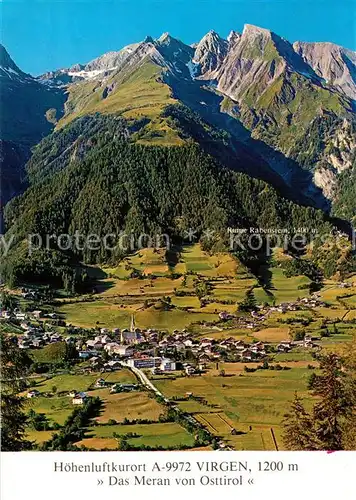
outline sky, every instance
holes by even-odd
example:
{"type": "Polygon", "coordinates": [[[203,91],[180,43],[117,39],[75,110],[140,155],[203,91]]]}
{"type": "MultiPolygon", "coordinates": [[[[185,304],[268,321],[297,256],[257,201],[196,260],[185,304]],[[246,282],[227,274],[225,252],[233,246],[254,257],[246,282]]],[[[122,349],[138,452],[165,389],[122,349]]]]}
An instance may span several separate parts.
{"type": "Polygon", "coordinates": [[[1,41],[15,62],[23,71],[36,75],[52,70],[87,62],[109,51],[119,50],[125,45],[143,40],[147,34],[157,38],[165,31],[189,44],[199,41],[212,28],[225,38],[231,30],[242,31],[244,24],[254,24],[271,30],[291,41],[330,41],[356,51],[356,0],[90,0],[0,0],[1,28],[1,41]]]}

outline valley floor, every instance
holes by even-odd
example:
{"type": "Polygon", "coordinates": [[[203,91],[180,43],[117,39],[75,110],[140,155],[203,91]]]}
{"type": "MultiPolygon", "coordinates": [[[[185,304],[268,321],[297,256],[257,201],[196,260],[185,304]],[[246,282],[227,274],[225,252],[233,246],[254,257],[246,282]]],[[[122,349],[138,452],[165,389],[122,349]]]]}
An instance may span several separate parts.
{"type": "MultiPolygon", "coordinates": [[[[71,335],[84,352],[86,341],[101,333],[112,337],[107,341],[120,343],[114,331],[132,330],[132,320],[137,331],[146,332],[144,347],[133,345],[134,357],[157,355],[176,358],[176,370],[161,373],[142,369],[157,391],[158,395],[123,361],[111,371],[106,370],[102,352],[94,355],[100,359],[96,369],[90,359],[77,360],[72,367],[58,368],[52,344],[29,350],[35,362],[49,366],[49,371],[30,379],[25,394],[32,390],[39,391],[34,397],[26,400],[26,409],[46,416],[48,429],[35,431],[33,426],[28,428],[28,438],[38,445],[46,442],[61,429],[74,410],[72,392],[84,393],[86,398],[101,398],[100,411],[88,421],[81,439],[72,444],[89,449],[210,449],[218,447],[240,450],[283,450],[282,421],[296,390],[309,408],[313,401],[308,388],[309,376],[319,368],[317,356],[320,351],[338,351],[356,335],[356,276],[351,276],[342,283],[335,280],[325,281],[319,292],[310,294],[309,288],[310,280],[306,276],[286,277],[277,257],[274,266],[268,269],[268,284],[264,287],[232,256],[225,254],[209,256],[197,244],[183,249],[174,263],[166,260],[163,251],[144,250],[126,259],[116,268],[89,268],[95,282],[95,294],[75,297],[58,296],[54,310],[54,317],[66,323],[31,318],[32,328],[43,328],[57,334],[62,341],[71,335]],[[242,312],[238,307],[252,291],[257,312],[242,312]],[[167,402],[183,418],[167,417],[167,402]],[[210,439],[196,438],[199,428],[207,431],[210,439]],[[119,392],[112,391],[114,384],[121,386],[119,392]],[[125,388],[125,384],[135,384],[137,388],[125,388]],[[238,354],[239,347],[244,348],[243,355],[238,354]]],[[[2,320],[1,329],[23,340],[25,324],[2,320]]],[[[19,297],[21,307],[25,308],[27,299],[19,297]]]]}

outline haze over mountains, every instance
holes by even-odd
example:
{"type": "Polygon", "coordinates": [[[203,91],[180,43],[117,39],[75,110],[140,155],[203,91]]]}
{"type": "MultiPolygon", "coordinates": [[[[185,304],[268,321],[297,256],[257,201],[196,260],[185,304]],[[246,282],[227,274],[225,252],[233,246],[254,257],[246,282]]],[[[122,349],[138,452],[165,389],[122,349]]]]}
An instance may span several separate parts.
{"type": "MultiPolygon", "coordinates": [[[[356,217],[354,199],[355,181],[356,53],[330,43],[290,43],[269,30],[246,24],[242,33],[232,31],[226,41],[212,30],[197,44],[190,46],[166,33],[156,40],[149,36],[143,41],[103,55],[86,64],[78,64],[70,68],[55,70],[35,78],[22,72],[2,47],[0,75],[2,116],[3,196],[4,203],[21,189],[19,180],[23,177],[23,166],[30,154],[30,149],[54,129],[63,134],[66,126],[77,118],[97,113],[119,115],[132,127],[131,140],[140,144],[170,147],[194,142],[225,166],[271,183],[283,195],[298,202],[322,208],[350,221],[356,217]]],[[[72,159],[78,157],[78,143],[71,145],[76,152],[72,159]]],[[[56,160],[52,151],[51,161],[56,160]]]]}

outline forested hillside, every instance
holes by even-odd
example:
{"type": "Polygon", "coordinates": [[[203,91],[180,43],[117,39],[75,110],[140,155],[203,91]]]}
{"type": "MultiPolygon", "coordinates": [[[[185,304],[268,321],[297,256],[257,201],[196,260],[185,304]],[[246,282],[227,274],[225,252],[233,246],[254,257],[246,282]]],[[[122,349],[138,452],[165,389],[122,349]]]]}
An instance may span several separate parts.
{"type": "Polygon", "coordinates": [[[61,282],[64,275],[72,274],[71,266],[82,261],[89,263],[101,262],[120,257],[123,251],[109,251],[102,246],[95,251],[72,249],[66,252],[60,251],[54,243],[50,251],[38,251],[28,254],[26,240],[29,234],[39,235],[46,242],[46,235],[74,234],[78,232],[85,236],[94,234],[101,238],[109,234],[115,235],[112,240],[116,242],[121,230],[138,237],[142,232],[150,235],[167,234],[176,241],[182,240],[185,231],[194,228],[197,238],[202,237],[205,230],[215,230],[218,240],[226,244],[228,227],[283,227],[291,229],[299,227],[314,227],[320,232],[330,232],[331,226],[325,214],[314,209],[299,206],[285,199],[274,189],[264,182],[225,168],[194,144],[176,147],[145,146],[130,142],[130,134],[135,133],[124,120],[111,117],[93,116],[78,119],[62,130],[45,139],[36,149],[28,167],[31,185],[24,195],[13,200],[7,207],[6,218],[9,229],[7,235],[12,241],[13,247],[3,265],[4,277],[13,283],[31,275],[32,279],[54,276],[61,282]]]}

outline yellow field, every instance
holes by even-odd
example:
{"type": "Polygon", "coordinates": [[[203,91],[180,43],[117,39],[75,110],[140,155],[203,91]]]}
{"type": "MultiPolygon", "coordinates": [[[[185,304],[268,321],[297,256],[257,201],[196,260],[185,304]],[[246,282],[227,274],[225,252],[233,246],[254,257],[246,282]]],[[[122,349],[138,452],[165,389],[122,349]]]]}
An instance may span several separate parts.
{"type": "Polygon", "coordinates": [[[118,448],[118,441],[114,438],[104,438],[93,437],[89,438],[86,438],[80,441],[75,443],[75,446],[80,447],[80,446],[84,446],[87,448],[98,450],[102,450],[106,449],[113,450],[117,450],[118,448]]]}
{"type": "Polygon", "coordinates": [[[110,419],[114,419],[118,422],[122,422],[126,416],[129,420],[138,419],[143,419],[158,420],[159,415],[163,413],[162,407],[153,399],[149,398],[147,392],[136,392],[128,393],[110,394],[109,389],[99,389],[88,393],[91,395],[100,397],[103,401],[104,407],[100,416],[96,420],[102,423],[106,422],[110,419]]]}
{"type": "Polygon", "coordinates": [[[187,328],[191,323],[195,323],[201,321],[213,321],[217,319],[217,314],[201,313],[188,313],[182,310],[176,309],[168,310],[158,310],[153,307],[143,310],[142,309],[143,304],[125,306],[102,300],[100,301],[65,304],[58,309],[61,314],[65,315],[67,322],[81,327],[92,328],[98,322],[101,327],[112,328],[129,328],[131,321],[132,314],[134,314],[136,325],[140,328],[156,328],[162,330],[170,331],[187,328]]]}
{"type": "Polygon", "coordinates": [[[279,328],[267,328],[253,333],[253,337],[254,337],[260,341],[265,342],[279,342],[285,340],[290,340],[290,327],[281,327],[279,328]]]}
{"type": "Polygon", "coordinates": [[[314,311],[321,317],[331,319],[340,319],[340,320],[345,317],[349,310],[340,308],[336,309],[331,308],[319,307],[320,308],[315,308],[314,311]]]}
{"type": "Polygon", "coordinates": [[[192,308],[194,312],[215,312],[211,310],[210,311],[205,308],[200,308],[200,302],[197,296],[173,296],[172,299],[172,304],[176,306],[177,307],[187,307],[192,308]]]}
{"type": "Polygon", "coordinates": [[[50,439],[51,439],[52,435],[55,431],[40,431],[28,430],[27,429],[25,438],[30,441],[39,444],[41,444],[50,439]]]}
{"type": "Polygon", "coordinates": [[[232,430],[236,428],[236,424],[223,413],[215,413],[207,414],[194,415],[199,421],[214,434],[223,438],[226,444],[237,450],[254,450],[258,451],[263,450],[277,450],[272,436],[271,428],[275,432],[273,426],[255,424],[251,426],[245,424],[238,426],[238,434],[236,435],[232,434],[232,430]]]}
{"type": "Polygon", "coordinates": [[[356,310],[352,310],[348,312],[344,318],[344,319],[350,321],[348,320],[352,320],[356,319],[356,310]]]}
{"type": "Polygon", "coordinates": [[[237,308],[236,304],[228,305],[230,304],[221,304],[217,302],[211,302],[213,303],[209,303],[205,306],[198,309],[193,309],[194,312],[198,312],[211,313],[216,314],[224,311],[229,313],[231,314],[235,314],[237,309],[237,308]]]}

